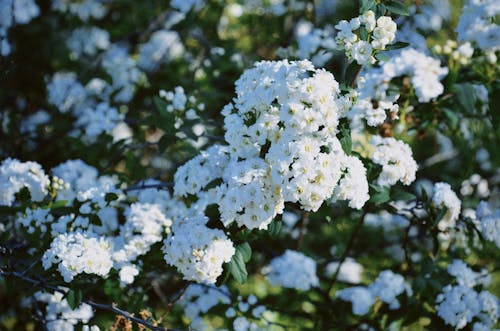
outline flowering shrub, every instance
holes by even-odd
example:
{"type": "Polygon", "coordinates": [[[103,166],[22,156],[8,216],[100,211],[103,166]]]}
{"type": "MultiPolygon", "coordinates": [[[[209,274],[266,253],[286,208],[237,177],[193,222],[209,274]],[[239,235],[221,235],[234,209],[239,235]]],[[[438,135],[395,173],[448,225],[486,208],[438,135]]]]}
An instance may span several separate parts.
{"type": "Polygon", "coordinates": [[[45,0],[0,0],[0,297],[0,329],[13,330],[289,330],[491,330],[500,328],[500,259],[500,154],[496,152],[500,137],[499,97],[500,7],[496,0],[467,0],[462,4],[449,0],[403,1],[398,0],[322,1],[163,1],[45,0]]]}

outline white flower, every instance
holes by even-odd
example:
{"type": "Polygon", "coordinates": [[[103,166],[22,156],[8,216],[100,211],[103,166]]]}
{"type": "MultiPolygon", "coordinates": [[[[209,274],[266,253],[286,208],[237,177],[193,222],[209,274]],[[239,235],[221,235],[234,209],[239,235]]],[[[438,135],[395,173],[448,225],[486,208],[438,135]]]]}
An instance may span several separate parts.
{"type": "Polygon", "coordinates": [[[92,234],[77,232],[72,233],[59,234],[52,242],[49,249],[45,252],[42,258],[42,263],[45,270],[49,269],[54,264],[58,264],[58,270],[63,277],[65,282],[71,282],[75,276],[81,273],[96,274],[102,277],[107,275],[113,266],[110,249],[111,245],[108,239],[104,237],[98,237],[92,234]]]}
{"type": "Polygon", "coordinates": [[[186,219],[173,226],[173,233],[168,235],[164,242],[163,250],[165,254],[165,260],[167,264],[175,266],[183,275],[185,280],[190,280],[202,283],[215,283],[217,278],[222,272],[222,264],[230,261],[235,252],[233,244],[221,230],[208,228],[204,225],[208,219],[204,217],[195,217],[186,219]]]}
{"type": "Polygon", "coordinates": [[[19,192],[22,188],[26,187],[30,193],[32,201],[42,201],[47,194],[50,181],[40,165],[34,162],[21,162],[15,159],[8,158],[1,163],[0,168],[0,205],[7,206],[12,206],[15,199],[15,194],[19,192]]]}
{"type": "Polygon", "coordinates": [[[458,220],[461,209],[461,202],[449,184],[443,182],[439,182],[434,185],[434,193],[432,199],[433,203],[438,207],[447,209],[446,213],[439,223],[438,226],[441,231],[444,231],[455,226],[456,220],[458,220]]]}
{"type": "Polygon", "coordinates": [[[383,138],[379,136],[374,136],[371,141],[371,145],[376,146],[371,158],[373,162],[382,166],[382,171],[377,179],[377,183],[382,186],[390,186],[396,184],[397,181],[401,181],[405,185],[411,184],[415,179],[415,175],[418,167],[416,162],[413,158],[411,148],[406,144],[393,138],[383,138]]]}
{"type": "Polygon", "coordinates": [[[266,276],[272,286],[280,286],[305,291],[311,288],[319,285],[319,280],[316,274],[316,262],[311,258],[306,256],[299,252],[290,250],[286,250],[284,254],[272,260],[269,266],[265,270],[266,276]]]}
{"type": "Polygon", "coordinates": [[[353,44],[351,50],[352,58],[360,65],[364,65],[371,64],[375,63],[375,59],[372,55],[373,50],[371,45],[367,42],[362,40],[353,44]]]}

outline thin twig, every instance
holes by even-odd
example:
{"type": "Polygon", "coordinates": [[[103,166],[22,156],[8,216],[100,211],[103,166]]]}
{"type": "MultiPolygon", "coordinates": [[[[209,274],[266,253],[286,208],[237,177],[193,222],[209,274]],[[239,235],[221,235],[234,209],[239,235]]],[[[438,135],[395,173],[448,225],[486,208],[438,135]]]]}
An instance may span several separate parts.
{"type": "Polygon", "coordinates": [[[166,182],[154,184],[145,184],[143,181],[143,183],[136,185],[130,187],[123,190],[125,193],[136,190],[140,190],[152,188],[168,188],[173,187],[173,183],[171,182],[166,182]]]}
{"type": "Polygon", "coordinates": [[[343,254],[340,259],[337,268],[329,285],[328,290],[328,295],[332,290],[334,285],[336,284],[339,273],[342,265],[345,261],[354,245],[358,235],[363,225],[367,211],[365,210],[362,215],[356,226],[356,227],[347,244],[343,254]]]}
{"type": "MultiPolygon", "coordinates": [[[[120,315],[129,320],[136,323],[144,326],[151,330],[156,331],[179,331],[175,329],[171,329],[159,326],[156,326],[147,321],[140,318],[135,317],[130,313],[126,311],[119,308],[114,304],[111,305],[98,303],[91,300],[86,299],[81,302],[87,304],[94,308],[111,312],[115,314],[120,315]]],[[[0,275],[5,277],[6,276],[13,276],[35,285],[42,288],[49,289],[55,292],[58,292],[62,294],[67,294],[67,290],[64,290],[56,286],[50,285],[43,281],[31,278],[18,272],[7,272],[0,269],[0,275]]]]}

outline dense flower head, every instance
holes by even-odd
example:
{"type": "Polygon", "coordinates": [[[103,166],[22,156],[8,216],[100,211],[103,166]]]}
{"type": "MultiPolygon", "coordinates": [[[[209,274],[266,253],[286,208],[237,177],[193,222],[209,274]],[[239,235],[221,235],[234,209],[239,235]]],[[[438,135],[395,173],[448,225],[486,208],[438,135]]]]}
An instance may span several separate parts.
{"type": "Polygon", "coordinates": [[[440,66],[440,61],[412,48],[406,48],[386,62],[380,67],[368,69],[361,74],[359,88],[358,102],[353,108],[353,112],[349,114],[349,118],[360,117],[366,119],[368,126],[377,126],[383,123],[387,119],[386,111],[390,112],[392,117],[396,117],[399,109],[397,102],[399,95],[390,89],[390,83],[394,78],[402,76],[408,76],[417,96],[419,102],[428,102],[442,94],[444,90],[444,88],[440,81],[448,72],[448,68],[440,66]]]}
{"type": "Polygon", "coordinates": [[[174,193],[179,196],[196,195],[199,199],[196,206],[202,212],[208,204],[218,204],[222,222],[226,225],[235,222],[250,229],[266,229],[275,216],[282,213],[285,202],[298,202],[304,210],[316,211],[327,198],[349,200],[349,206],[360,209],[368,199],[368,185],[364,165],[358,158],[345,154],[337,137],[339,117],[345,102],[339,94],[339,86],[332,74],[320,69],[315,69],[309,61],[264,61],[256,63],[254,67],[245,71],[236,84],[236,98],[223,109],[227,147],[213,146],[178,169],[174,177],[174,193]],[[207,185],[221,180],[222,184],[205,190],[207,185]]]}
{"type": "Polygon", "coordinates": [[[74,309],[71,308],[63,293],[57,292],[51,293],[39,291],[34,294],[34,300],[46,304],[46,311],[45,316],[46,321],[45,328],[50,331],[73,330],[78,323],[87,323],[94,315],[92,308],[89,304],[83,303],[74,309]]]}
{"type": "Polygon", "coordinates": [[[270,264],[265,270],[266,276],[270,283],[274,286],[280,286],[304,291],[319,285],[319,280],[316,274],[316,262],[311,258],[299,252],[291,250],[287,250],[284,254],[273,259],[270,264]]]}
{"type": "Polygon", "coordinates": [[[477,207],[476,213],[476,217],[481,221],[480,226],[481,232],[486,240],[490,241],[495,243],[497,247],[500,247],[500,208],[492,211],[488,203],[482,201],[477,207]]]}
{"type": "Polygon", "coordinates": [[[48,270],[54,264],[58,265],[58,269],[65,282],[71,282],[75,276],[82,273],[93,274],[104,276],[108,274],[113,265],[111,254],[111,243],[104,237],[96,236],[92,234],[79,232],[67,233],[58,235],[52,242],[49,249],[45,252],[42,259],[43,267],[48,270]]]}
{"type": "Polygon", "coordinates": [[[164,256],[167,264],[175,266],[183,275],[185,280],[190,280],[202,283],[215,283],[217,278],[222,272],[222,264],[230,261],[235,252],[233,244],[227,237],[221,229],[210,229],[204,224],[209,220],[204,217],[188,218],[173,225],[173,232],[164,241],[164,256]]]}
{"type": "Polygon", "coordinates": [[[494,0],[471,0],[465,2],[456,31],[458,34],[457,39],[462,42],[466,41],[475,42],[479,48],[485,51],[496,51],[500,50],[500,26],[494,22],[494,17],[500,14],[500,6],[498,6],[498,2],[494,0]]]}
{"type": "Polygon", "coordinates": [[[434,191],[432,199],[433,203],[437,206],[442,208],[443,207],[447,209],[446,213],[443,218],[438,225],[441,230],[445,230],[454,227],[455,224],[459,217],[461,209],[461,202],[449,184],[443,182],[439,182],[434,185],[434,191]]]}
{"type": "Polygon", "coordinates": [[[418,167],[416,162],[413,158],[411,148],[403,142],[392,138],[383,138],[379,136],[373,136],[371,143],[375,148],[371,158],[373,162],[382,166],[382,171],[377,180],[377,183],[382,186],[390,186],[396,184],[397,181],[401,181],[405,185],[411,184],[415,179],[416,172],[418,167]]]}
{"type": "Polygon", "coordinates": [[[374,282],[368,286],[358,286],[346,288],[336,292],[336,296],[345,301],[350,301],[352,304],[353,313],[357,315],[364,315],[368,313],[374,303],[376,298],[378,298],[383,302],[389,304],[389,309],[394,310],[400,308],[400,303],[397,297],[405,292],[409,295],[412,294],[411,289],[405,281],[404,277],[389,270],[382,271],[374,282]]]}
{"type": "Polygon", "coordinates": [[[16,193],[18,193],[21,189],[26,187],[30,193],[32,201],[42,201],[47,194],[50,181],[48,177],[45,173],[40,164],[33,162],[24,162],[14,159],[9,158],[1,162],[0,169],[0,205],[5,206],[11,206],[14,202],[16,193]]]}

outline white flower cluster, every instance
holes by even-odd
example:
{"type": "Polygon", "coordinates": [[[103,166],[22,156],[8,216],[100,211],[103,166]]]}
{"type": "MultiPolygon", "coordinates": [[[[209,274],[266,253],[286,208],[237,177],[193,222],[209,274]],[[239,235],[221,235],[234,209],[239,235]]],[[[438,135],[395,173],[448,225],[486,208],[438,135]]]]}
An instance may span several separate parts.
{"type": "Polygon", "coordinates": [[[376,126],[381,124],[387,119],[386,111],[389,111],[393,117],[397,117],[399,106],[396,102],[400,95],[391,91],[390,86],[391,80],[400,76],[409,76],[419,102],[428,102],[443,93],[444,88],[440,81],[448,72],[448,68],[440,66],[439,60],[430,57],[416,50],[410,48],[402,50],[398,55],[393,57],[379,68],[371,68],[363,72],[359,80],[359,90],[358,101],[350,115],[351,118],[364,118],[369,126],[376,126]]]}
{"type": "Polygon", "coordinates": [[[203,319],[203,314],[207,313],[212,308],[220,304],[228,305],[231,304],[231,296],[226,286],[216,287],[218,288],[206,285],[192,284],[191,283],[184,293],[178,303],[184,310],[184,314],[190,321],[190,327],[195,330],[206,330],[208,327],[203,319]]]}
{"type": "Polygon", "coordinates": [[[495,19],[500,13],[500,7],[496,0],[470,0],[465,2],[456,30],[458,40],[462,42],[468,41],[473,42],[481,49],[485,51],[495,52],[500,50],[500,26],[495,23],[495,19]]]}
{"type": "Polygon", "coordinates": [[[42,263],[45,270],[49,269],[54,264],[56,264],[60,273],[63,277],[65,282],[71,282],[75,276],[81,273],[94,274],[105,276],[109,273],[113,265],[111,254],[111,243],[104,237],[92,236],[87,233],[72,232],[58,235],[52,242],[49,249],[45,252],[42,258],[42,263]]]}
{"type": "Polygon", "coordinates": [[[382,16],[376,19],[374,11],[369,10],[361,15],[350,20],[351,21],[341,20],[335,27],[338,31],[335,39],[338,50],[345,50],[348,58],[353,59],[360,65],[375,64],[374,51],[379,50],[384,50],[388,44],[393,42],[396,34],[397,26],[390,16],[382,16]],[[369,40],[363,40],[360,36],[361,29],[371,36],[369,40]]]}
{"type": "Polygon", "coordinates": [[[82,21],[87,21],[92,18],[95,19],[101,19],[107,14],[108,10],[105,5],[106,0],[52,0],[52,9],[61,12],[69,12],[74,15],[78,16],[82,21]]]}
{"type": "Polygon", "coordinates": [[[18,215],[17,222],[22,225],[26,228],[28,233],[34,233],[36,229],[40,229],[41,233],[45,233],[55,218],[51,215],[49,210],[47,209],[36,208],[36,209],[27,208],[23,214],[18,215]]]}
{"type": "MultiPolygon", "coordinates": [[[[34,294],[34,298],[39,302],[42,302],[46,304],[46,313],[44,316],[46,322],[45,326],[48,331],[71,331],[75,330],[76,325],[80,323],[87,323],[94,315],[92,308],[89,304],[83,303],[74,310],[70,308],[68,302],[60,292],[50,293],[38,291],[34,294]]],[[[91,331],[99,331],[98,327],[92,325],[91,331]]]]}
{"type": "Polygon", "coordinates": [[[51,115],[44,110],[39,110],[34,113],[30,115],[23,118],[20,124],[20,133],[24,136],[36,136],[36,131],[39,126],[47,124],[51,121],[51,115]]]}
{"type": "Polygon", "coordinates": [[[137,62],[132,58],[124,47],[113,45],[104,53],[102,61],[102,66],[107,73],[112,79],[112,85],[107,88],[112,92],[118,92],[114,97],[115,102],[123,102],[125,103],[130,101],[134,95],[136,83],[140,80],[142,73],[137,66],[137,62]]]}
{"type": "Polygon", "coordinates": [[[371,141],[371,143],[375,148],[371,158],[373,162],[382,166],[382,171],[377,180],[377,184],[383,186],[390,186],[395,184],[399,181],[406,185],[411,184],[415,179],[416,173],[418,166],[416,162],[413,158],[411,148],[403,142],[392,138],[383,138],[379,136],[374,136],[371,141]]]}
{"type": "Polygon", "coordinates": [[[282,58],[289,58],[294,57],[302,59],[308,59],[317,67],[321,67],[333,57],[333,52],[336,48],[336,44],[333,36],[333,28],[329,25],[322,28],[315,27],[311,22],[304,20],[300,20],[295,27],[295,37],[297,41],[298,50],[294,47],[282,48],[278,48],[278,55],[282,58]]]}
{"type": "MultiPolygon", "coordinates": [[[[348,257],[341,265],[340,263],[340,268],[339,272],[337,276],[337,280],[353,284],[357,284],[361,282],[361,275],[364,269],[362,265],[357,262],[352,258],[348,257]]],[[[329,263],[326,267],[326,276],[332,277],[335,273],[339,267],[339,262],[334,261],[329,263]]]]}
{"type": "Polygon", "coordinates": [[[456,41],[452,40],[447,40],[443,46],[438,44],[433,47],[433,52],[439,55],[442,54],[452,57],[450,58],[462,65],[466,65],[470,62],[474,52],[474,50],[470,42],[466,42],[460,45],[456,41]]]}
{"type": "Polygon", "coordinates": [[[53,169],[54,176],[51,183],[39,165],[33,162],[22,163],[16,160],[6,159],[0,167],[0,176],[4,185],[0,187],[0,193],[8,206],[14,202],[16,190],[26,187],[31,191],[33,201],[41,201],[47,193],[47,187],[56,190],[59,200],[68,200],[66,206],[79,205],[78,213],[71,212],[60,216],[52,215],[50,209],[32,207],[18,213],[16,226],[24,226],[29,234],[39,230],[42,236],[50,235],[52,239],[51,246],[44,252],[43,265],[46,270],[55,265],[66,282],[70,282],[77,275],[84,273],[106,277],[112,268],[117,270],[122,284],[130,284],[139,273],[140,261],[136,261],[138,257],[147,253],[155,243],[161,242],[165,235],[169,233],[172,220],[186,214],[187,210],[181,202],[170,198],[168,193],[162,194],[152,189],[143,191],[137,197],[138,202],[132,204],[125,212],[125,222],[121,226],[118,221],[118,205],[123,199],[123,195],[116,187],[116,179],[108,176],[98,176],[97,170],[80,160],[70,160],[59,165],[53,169]],[[113,199],[107,200],[108,193],[114,195],[113,199]]]}
{"type": "MultiPolygon", "coordinates": [[[[103,133],[111,135],[118,124],[123,122],[124,118],[124,114],[120,114],[116,108],[112,107],[107,102],[102,102],[92,107],[86,108],[81,112],[74,114],[78,117],[75,123],[76,128],[83,128],[84,137],[93,141],[98,136],[103,133]]],[[[75,129],[75,133],[80,130],[75,129]]]]}
{"type": "MultiPolygon", "coordinates": [[[[74,124],[74,128],[70,134],[74,136],[82,135],[85,141],[94,141],[98,135],[104,133],[114,136],[118,133],[117,129],[126,125],[124,121],[125,115],[121,113],[109,104],[108,99],[110,94],[115,91],[115,87],[110,86],[104,81],[100,79],[92,79],[85,87],[78,81],[76,75],[73,73],[57,72],[47,84],[48,98],[49,103],[53,104],[62,113],[70,113],[77,118],[74,124]]],[[[120,138],[126,138],[127,134],[125,136],[120,138]]]]}
{"type": "Polygon", "coordinates": [[[477,197],[482,199],[487,198],[490,194],[489,184],[487,179],[483,178],[478,174],[474,172],[469,178],[465,180],[461,183],[460,194],[463,196],[469,196],[473,195],[477,197]]]}
{"type": "Polygon", "coordinates": [[[142,69],[149,72],[154,71],[158,68],[160,64],[180,58],[185,51],[184,46],[177,32],[168,30],[160,30],[153,33],[150,38],[146,43],[140,45],[139,50],[139,57],[138,66],[142,69]]]}
{"type": "Polygon", "coordinates": [[[500,209],[492,210],[486,202],[482,201],[478,206],[476,211],[476,215],[480,222],[480,226],[481,232],[483,236],[486,240],[494,242],[496,246],[500,248],[500,209]]]}
{"type": "Polygon", "coordinates": [[[87,200],[91,200],[102,208],[106,205],[105,196],[106,193],[120,193],[115,187],[117,183],[116,178],[109,176],[99,176],[97,169],[87,164],[79,159],[76,160],[69,160],[58,165],[52,169],[52,174],[64,181],[66,187],[62,188],[58,193],[57,200],[68,200],[71,204],[76,197],[81,202],[87,200]]]}
{"type": "Polygon", "coordinates": [[[221,162],[220,153],[215,153],[216,159],[207,163],[219,166],[216,171],[200,170],[200,162],[206,163],[213,151],[180,168],[175,178],[175,190],[177,195],[196,194],[208,183],[218,179],[222,171],[222,184],[209,190],[219,206],[222,222],[227,225],[234,221],[242,227],[265,229],[274,217],[283,211],[284,202],[298,202],[305,210],[316,211],[327,198],[350,200],[350,207],[361,208],[369,197],[364,165],[359,159],[345,154],[336,135],[340,109],[343,101],[339,100],[338,84],[330,73],[316,69],[307,61],[290,62],[286,61],[272,62],[258,62],[255,67],[246,71],[236,83],[236,97],[233,104],[227,105],[222,112],[225,118],[225,138],[229,145],[221,162]],[[226,168],[222,167],[230,156],[226,168]],[[190,179],[191,174],[197,175],[190,179]]]}
{"type": "Polygon", "coordinates": [[[453,327],[457,330],[463,328],[475,319],[473,329],[476,330],[490,330],[497,323],[500,312],[500,302],[496,296],[485,290],[478,292],[473,288],[480,285],[485,286],[490,282],[484,273],[478,273],[474,272],[463,262],[459,260],[455,260],[448,268],[449,274],[456,277],[457,285],[448,285],[443,288],[443,293],[439,294],[436,299],[438,314],[445,322],[453,327]]]}
{"type": "Polygon", "coordinates": [[[446,213],[443,217],[438,224],[438,228],[442,231],[450,230],[448,229],[455,227],[456,221],[458,220],[461,210],[461,202],[449,184],[443,182],[439,182],[434,184],[434,191],[432,199],[433,204],[438,207],[447,209],[446,213]]]}
{"type": "MultiPolygon", "coordinates": [[[[159,95],[161,98],[167,101],[166,111],[174,114],[175,118],[174,126],[178,130],[187,121],[196,121],[200,119],[200,114],[205,108],[205,104],[197,101],[196,97],[193,95],[186,95],[183,86],[177,86],[171,91],[160,90],[159,95]]],[[[206,129],[205,125],[201,123],[196,123],[182,129],[184,130],[189,129],[198,137],[202,136],[206,129]]],[[[176,134],[177,137],[182,139],[186,138],[186,134],[180,130],[176,134]]]]}
{"type": "Polygon", "coordinates": [[[163,239],[164,235],[169,233],[172,225],[172,220],[166,217],[159,204],[139,203],[134,203],[125,211],[126,223],[120,226],[120,235],[119,239],[115,241],[115,250],[114,258],[119,262],[126,262],[135,260],[139,256],[147,253],[150,249],[152,245],[159,242],[163,239]],[[116,242],[119,242],[118,246],[116,242]]]}
{"type": "Polygon", "coordinates": [[[377,297],[383,302],[389,304],[389,308],[393,310],[399,309],[400,305],[397,297],[406,291],[408,295],[411,295],[411,289],[408,284],[404,281],[404,277],[389,270],[386,270],[381,272],[375,281],[369,286],[357,286],[344,289],[337,292],[337,297],[343,300],[352,302],[353,308],[353,314],[359,315],[363,315],[367,314],[377,297]]]}
{"type": "Polygon", "coordinates": [[[280,286],[305,291],[309,290],[310,288],[319,286],[319,280],[316,274],[316,264],[315,260],[299,252],[290,250],[286,250],[284,254],[273,259],[267,267],[263,269],[263,273],[266,274],[266,277],[273,286],[280,286]]]}
{"type": "Polygon", "coordinates": [[[109,33],[105,30],[93,26],[91,27],[86,27],[78,28],[72,31],[70,35],[66,41],[67,47],[71,50],[72,54],[76,59],[83,55],[93,56],[97,54],[97,52],[101,50],[105,50],[109,47],[110,43],[109,37],[109,33]]]}
{"type": "Polygon", "coordinates": [[[201,216],[189,218],[174,224],[173,231],[164,241],[163,250],[165,254],[165,260],[167,264],[175,266],[183,275],[185,280],[190,280],[202,283],[215,283],[217,278],[222,272],[222,264],[230,261],[235,252],[233,244],[227,237],[222,230],[208,228],[205,224],[209,219],[201,216]]]}
{"type": "Polygon", "coordinates": [[[42,201],[48,192],[48,187],[50,183],[49,177],[45,173],[41,166],[35,162],[21,162],[18,160],[9,158],[4,160],[3,160],[0,166],[0,206],[12,206],[15,200],[15,194],[19,192],[22,188],[27,188],[30,193],[32,201],[42,201]]]}
{"type": "Polygon", "coordinates": [[[7,39],[8,29],[17,24],[28,24],[32,19],[40,14],[40,9],[34,0],[0,0],[0,56],[8,56],[11,51],[11,46],[7,39]]]}

